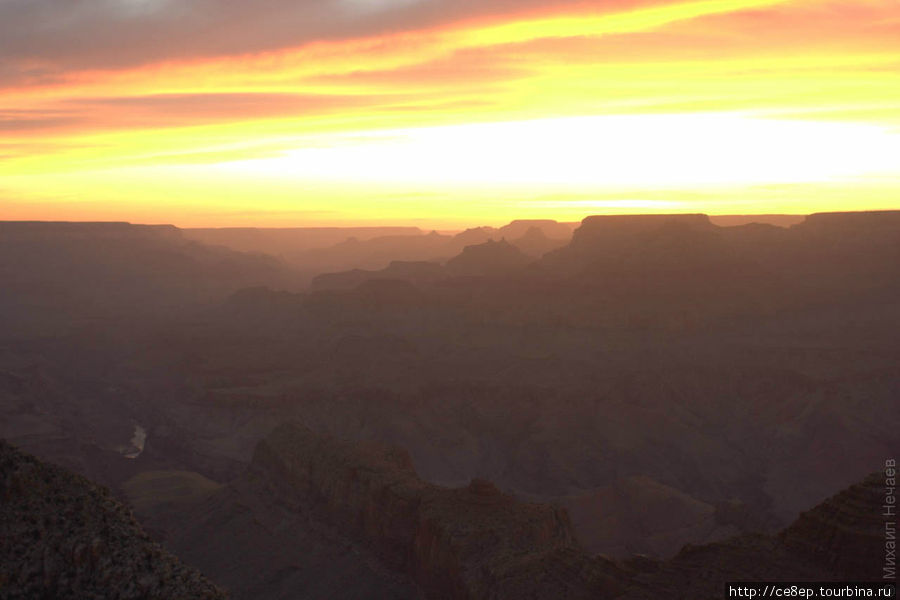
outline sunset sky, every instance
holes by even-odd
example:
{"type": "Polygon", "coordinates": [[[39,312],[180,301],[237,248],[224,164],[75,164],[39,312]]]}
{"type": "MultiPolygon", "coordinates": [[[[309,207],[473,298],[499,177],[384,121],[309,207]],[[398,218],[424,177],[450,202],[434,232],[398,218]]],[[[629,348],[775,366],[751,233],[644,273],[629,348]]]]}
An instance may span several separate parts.
{"type": "Polygon", "coordinates": [[[109,220],[174,223],[181,226],[379,224],[409,224],[430,227],[502,223],[514,218],[580,219],[587,214],[638,212],[777,213],[900,208],[900,3],[895,0],[619,0],[586,2],[511,0],[0,0],[0,219],[109,220]]]}

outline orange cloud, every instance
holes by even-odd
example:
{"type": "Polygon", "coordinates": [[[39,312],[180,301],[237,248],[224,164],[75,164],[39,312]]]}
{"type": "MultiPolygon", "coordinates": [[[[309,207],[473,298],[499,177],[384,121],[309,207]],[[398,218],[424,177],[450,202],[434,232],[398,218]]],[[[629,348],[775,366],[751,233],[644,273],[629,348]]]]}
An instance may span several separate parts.
{"type": "MultiPolygon", "coordinates": [[[[291,161],[279,161],[297,149],[357,144],[383,156],[389,147],[370,143],[376,131],[389,141],[397,131],[428,127],[620,114],[634,115],[716,113],[819,122],[845,122],[892,130],[900,125],[900,84],[896,75],[900,57],[900,7],[889,0],[685,0],[666,2],[500,3],[465,4],[455,12],[437,2],[428,15],[425,3],[374,15],[365,27],[339,19],[317,36],[305,30],[299,47],[281,47],[289,38],[279,28],[268,47],[259,40],[243,40],[215,49],[203,46],[221,38],[218,33],[201,43],[140,55],[165,59],[143,64],[133,56],[116,68],[83,56],[65,73],[33,58],[29,76],[6,88],[0,100],[0,173],[19,197],[73,193],[111,196],[122,189],[140,189],[133,202],[150,202],[152,189],[167,195],[179,185],[181,199],[212,215],[211,199],[224,197],[214,164],[269,159],[287,171],[282,178],[265,169],[266,187],[285,215],[302,194],[305,215],[337,202],[345,213],[374,210],[352,194],[365,194],[351,185],[323,188],[321,183],[290,179],[291,161]]],[[[748,165],[728,189],[760,184],[748,165]]],[[[418,182],[393,189],[399,197],[412,184],[419,199],[436,190],[418,182]]],[[[809,201],[828,196],[821,188],[832,175],[823,172],[809,201]]],[[[884,204],[890,178],[881,172],[877,202],[884,204]]],[[[444,214],[445,196],[437,200],[424,201],[428,211],[444,214]]],[[[227,193],[229,214],[240,213],[240,197],[227,193]]],[[[470,206],[480,194],[468,190],[455,206],[470,206]]],[[[697,187],[672,191],[681,198],[696,198],[697,187]]],[[[668,166],[648,164],[648,182],[668,166]]],[[[564,193],[599,194],[604,190],[595,187],[564,193]]],[[[260,185],[262,175],[244,175],[260,185]]],[[[356,153],[357,167],[366,162],[356,153]]]]}
{"type": "Polygon", "coordinates": [[[9,135],[27,136],[45,133],[60,134],[93,131],[148,129],[193,126],[214,123],[292,117],[320,116],[350,109],[367,104],[367,99],[350,95],[299,94],[284,93],[207,93],[203,94],[155,94],[135,96],[62,99],[46,103],[43,110],[13,110],[0,113],[0,130],[9,135]]]}

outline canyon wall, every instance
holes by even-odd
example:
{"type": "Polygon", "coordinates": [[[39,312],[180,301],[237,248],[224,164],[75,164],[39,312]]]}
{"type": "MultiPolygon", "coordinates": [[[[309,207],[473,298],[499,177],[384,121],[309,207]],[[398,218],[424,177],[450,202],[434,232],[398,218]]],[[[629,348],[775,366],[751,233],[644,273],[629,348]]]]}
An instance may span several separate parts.
{"type": "Polygon", "coordinates": [[[498,490],[492,483],[477,479],[461,489],[445,488],[422,481],[416,474],[404,450],[373,444],[354,445],[317,435],[299,424],[283,424],[258,445],[252,462],[253,477],[286,504],[312,503],[317,513],[352,537],[364,540],[389,567],[409,574],[430,598],[588,598],[613,596],[618,589],[620,573],[610,562],[588,557],[575,543],[567,513],[563,509],[548,505],[524,503],[498,490]]]}

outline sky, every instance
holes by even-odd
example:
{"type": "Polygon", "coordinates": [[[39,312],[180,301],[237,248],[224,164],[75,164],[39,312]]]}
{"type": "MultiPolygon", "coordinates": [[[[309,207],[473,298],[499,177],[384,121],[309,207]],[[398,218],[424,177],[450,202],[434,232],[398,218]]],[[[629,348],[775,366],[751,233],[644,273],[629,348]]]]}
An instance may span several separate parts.
{"type": "Polygon", "coordinates": [[[196,226],[416,225],[433,228],[505,223],[514,218],[553,218],[572,222],[591,214],[683,212],[718,214],[800,213],[900,208],[900,4],[895,0],[625,0],[577,2],[565,0],[107,0],[0,0],[0,219],[57,220],[116,220],[196,226]]]}

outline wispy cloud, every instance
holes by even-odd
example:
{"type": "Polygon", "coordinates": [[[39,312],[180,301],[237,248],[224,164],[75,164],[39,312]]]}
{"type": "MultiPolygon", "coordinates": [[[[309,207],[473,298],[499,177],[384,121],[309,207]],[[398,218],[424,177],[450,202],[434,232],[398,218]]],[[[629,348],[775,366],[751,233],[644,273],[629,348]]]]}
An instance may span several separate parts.
{"type": "Polygon", "coordinates": [[[101,195],[148,203],[155,190],[204,207],[227,196],[235,211],[261,188],[280,198],[303,198],[310,216],[339,202],[345,211],[425,210],[446,215],[467,202],[484,202],[486,188],[500,181],[514,198],[538,181],[542,193],[590,193],[546,205],[572,210],[595,206],[598,193],[620,194],[606,202],[670,202],[655,192],[675,190],[673,202],[713,202],[703,192],[711,186],[809,185],[808,202],[851,195],[822,193],[822,186],[879,179],[878,202],[884,202],[899,166],[891,158],[899,125],[900,9],[894,0],[489,0],[57,0],[0,0],[0,176],[19,192],[101,195]],[[635,126],[599,128],[603,119],[635,126]],[[258,168],[243,171],[234,164],[251,162],[258,168]]]}

